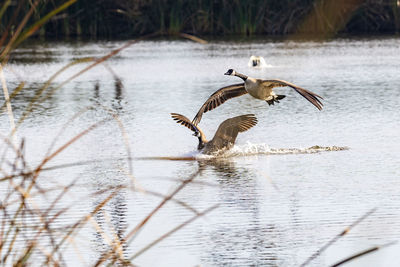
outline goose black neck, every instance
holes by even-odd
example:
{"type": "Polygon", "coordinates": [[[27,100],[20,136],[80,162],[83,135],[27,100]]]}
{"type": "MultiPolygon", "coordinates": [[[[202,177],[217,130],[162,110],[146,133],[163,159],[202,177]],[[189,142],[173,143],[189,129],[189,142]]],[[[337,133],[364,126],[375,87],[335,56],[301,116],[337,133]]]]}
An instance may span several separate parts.
{"type": "Polygon", "coordinates": [[[198,146],[198,150],[202,150],[200,149],[204,148],[204,143],[201,137],[202,136],[198,136],[199,143],[198,146]]]}
{"type": "Polygon", "coordinates": [[[249,76],[243,75],[245,74],[237,73],[236,71],[235,76],[236,76],[242,79],[244,80],[242,81],[246,81],[248,77],[249,76]]]}

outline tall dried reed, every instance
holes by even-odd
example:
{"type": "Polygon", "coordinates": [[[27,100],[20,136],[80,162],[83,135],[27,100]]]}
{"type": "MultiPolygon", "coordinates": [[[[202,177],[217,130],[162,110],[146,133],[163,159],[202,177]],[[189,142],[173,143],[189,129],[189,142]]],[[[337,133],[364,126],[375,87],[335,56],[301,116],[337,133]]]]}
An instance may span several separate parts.
{"type": "MultiPolygon", "coordinates": [[[[8,25],[2,29],[0,59],[1,59],[0,76],[5,99],[0,109],[1,113],[8,113],[11,126],[9,135],[0,137],[0,148],[2,152],[0,160],[0,237],[0,261],[1,265],[26,266],[33,264],[58,266],[66,263],[65,251],[78,244],[77,238],[82,228],[90,223],[93,229],[110,246],[90,265],[109,264],[130,265],[141,254],[181,228],[211,211],[217,206],[202,211],[198,211],[185,202],[175,199],[176,195],[196,178],[198,171],[187,179],[179,180],[177,188],[173,193],[166,195],[130,185],[109,186],[86,195],[88,199],[95,198],[99,200],[95,206],[85,214],[71,222],[64,222],[63,216],[83,200],[64,202],[74,190],[78,183],[77,179],[65,185],[55,178],[51,179],[46,173],[56,170],[62,173],[67,168],[88,164],[94,161],[83,161],[54,165],[54,159],[82,138],[112,119],[119,127],[127,154],[126,159],[129,167],[126,173],[128,177],[132,178],[132,158],[127,134],[117,114],[106,107],[98,105],[94,108],[103,109],[108,114],[105,118],[94,123],[57,147],[55,145],[63,130],[56,136],[45,156],[34,164],[26,160],[25,145],[30,139],[13,139],[14,134],[39,103],[45,101],[56,91],[72,80],[102,63],[122,50],[145,38],[149,38],[158,34],[147,35],[131,41],[99,58],[84,58],[73,61],[54,73],[36,92],[23,113],[14,121],[12,102],[14,97],[25,92],[25,82],[21,82],[10,94],[8,90],[6,78],[3,72],[12,53],[20,43],[42,29],[43,25],[61,12],[66,12],[67,7],[74,4],[76,0],[63,1],[59,6],[45,6],[46,2],[38,1],[20,1],[16,2],[7,0],[0,10],[0,19],[8,20],[8,25]],[[121,235],[109,234],[96,222],[95,217],[104,212],[103,208],[118,195],[121,189],[134,194],[138,192],[160,197],[160,203],[140,223],[121,235]],[[133,255],[126,255],[122,252],[134,239],[140,231],[155,214],[169,202],[179,205],[193,213],[193,217],[145,246],[133,255]],[[59,76],[67,69],[78,64],[87,64],[73,75],[57,85],[53,84],[54,79],[59,76]],[[39,15],[41,9],[47,10],[45,16],[39,15]]],[[[70,120],[64,128],[90,109],[84,109],[70,120]]],[[[122,86],[120,81],[114,74],[117,86],[122,86]]],[[[185,38],[197,40],[194,36],[185,35],[185,38]]],[[[79,258],[79,249],[75,249],[76,258],[79,258]]]]}

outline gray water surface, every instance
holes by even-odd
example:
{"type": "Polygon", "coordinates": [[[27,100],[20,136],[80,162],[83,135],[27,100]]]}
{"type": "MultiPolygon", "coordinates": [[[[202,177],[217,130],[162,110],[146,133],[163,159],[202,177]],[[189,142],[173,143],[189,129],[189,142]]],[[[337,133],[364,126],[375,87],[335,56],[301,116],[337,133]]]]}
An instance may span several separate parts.
{"type": "MultiPolygon", "coordinates": [[[[42,186],[65,185],[78,178],[78,185],[57,205],[61,208],[74,202],[74,207],[58,220],[60,225],[71,223],[92,210],[102,200],[101,196],[90,194],[114,185],[131,185],[134,179],[137,188],[167,194],[179,185],[178,179],[185,179],[200,169],[200,175],[175,197],[201,212],[218,203],[217,209],[181,229],[135,259],[133,263],[142,266],[247,266],[251,265],[298,266],[331,239],[368,211],[376,207],[376,211],[313,261],[310,266],[327,266],[361,250],[400,239],[400,122],[400,84],[399,73],[400,38],[376,38],[372,39],[340,39],[322,42],[257,40],[250,42],[216,41],[203,45],[187,41],[144,41],[133,45],[109,60],[80,76],[58,90],[34,109],[18,130],[17,139],[25,138],[27,159],[33,167],[43,158],[56,135],[62,132],[55,146],[60,146],[90,125],[110,116],[106,108],[117,114],[124,127],[132,156],[133,177],[129,176],[129,167],[124,139],[117,122],[111,119],[79,140],[56,157],[49,165],[97,160],[93,163],[43,173],[42,186]],[[295,92],[287,88],[279,90],[288,96],[273,107],[247,95],[230,100],[216,109],[204,115],[200,125],[210,140],[219,124],[227,118],[253,112],[259,121],[257,126],[239,135],[232,154],[228,157],[206,161],[141,160],[145,157],[173,157],[196,156],[197,140],[188,129],[176,124],[170,117],[171,112],[181,113],[192,119],[207,97],[222,86],[240,82],[239,78],[222,75],[230,68],[257,78],[286,80],[323,96],[324,109],[320,111],[295,92]],[[268,68],[253,69],[246,66],[250,55],[264,56],[268,68]],[[313,153],[308,148],[316,145],[323,147],[348,147],[348,150],[313,153]],[[116,87],[114,73],[122,80],[123,89],[116,87]],[[92,108],[68,123],[71,118],[88,107],[92,108]]],[[[76,58],[102,56],[125,42],[94,42],[30,44],[18,49],[4,72],[10,92],[22,80],[27,82],[27,90],[12,101],[15,118],[19,119],[38,88],[57,71],[76,58]]],[[[65,259],[67,265],[90,265],[108,245],[106,239],[94,230],[96,224],[106,232],[121,235],[128,232],[160,202],[161,198],[126,189],[121,191],[76,237],[76,246],[69,244],[65,259]]],[[[194,215],[190,210],[171,202],[161,209],[149,222],[129,246],[124,246],[124,255],[131,256],[149,243],[194,215]]],[[[398,266],[400,261],[397,255],[400,245],[394,245],[354,261],[346,266],[398,266]]],[[[53,88],[84,67],[86,62],[68,69],[55,79],[53,88]]],[[[1,134],[9,134],[8,116],[1,113],[1,134]]],[[[0,188],[0,196],[7,191],[0,188]]]]}

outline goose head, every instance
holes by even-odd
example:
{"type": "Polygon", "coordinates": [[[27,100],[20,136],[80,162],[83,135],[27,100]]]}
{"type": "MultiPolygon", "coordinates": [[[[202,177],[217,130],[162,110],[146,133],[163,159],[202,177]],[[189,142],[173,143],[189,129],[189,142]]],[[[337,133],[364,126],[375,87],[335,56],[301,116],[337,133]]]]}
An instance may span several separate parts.
{"type": "Polygon", "coordinates": [[[224,75],[228,75],[235,76],[236,75],[236,71],[234,69],[230,69],[225,73],[224,74],[224,75]]]}
{"type": "Polygon", "coordinates": [[[205,147],[205,143],[201,142],[199,142],[197,149],[200,150],[204,148],[205,147]]]}

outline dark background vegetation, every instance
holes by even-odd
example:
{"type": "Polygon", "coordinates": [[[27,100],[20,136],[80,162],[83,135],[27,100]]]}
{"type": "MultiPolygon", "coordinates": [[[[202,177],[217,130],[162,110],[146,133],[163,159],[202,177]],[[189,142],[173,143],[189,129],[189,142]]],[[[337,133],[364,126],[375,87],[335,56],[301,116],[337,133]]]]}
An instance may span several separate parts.
{"type": "MultiPolygon", "coordinates": [[[[356,34],[390,34],[397,33],[400,27],[399,18],[400,9],[396,0],[249,0],[245,1],[233,0],[79,0],[65,11],[52,18],[37,34],[42,36],[53,37],[79,36],[94,38],[127,38],[160,31],[166,34],[172,34],[183,32],[198,35],[283,35],[299,33],[317,34],[328,30],[335,33],[356,34]]],[[[14,0],[2,18],[0,31],[3,31],[11,20],[15,9],[29,10],[29,1],[18,1],[14,0]]],[[[65,1],[49,0],[40,3],[31,19],[36,20],[65,1]]],[[[16,23],[23,18],[16,18],[16,23]]]]}

